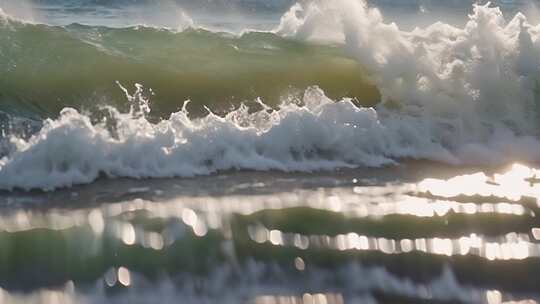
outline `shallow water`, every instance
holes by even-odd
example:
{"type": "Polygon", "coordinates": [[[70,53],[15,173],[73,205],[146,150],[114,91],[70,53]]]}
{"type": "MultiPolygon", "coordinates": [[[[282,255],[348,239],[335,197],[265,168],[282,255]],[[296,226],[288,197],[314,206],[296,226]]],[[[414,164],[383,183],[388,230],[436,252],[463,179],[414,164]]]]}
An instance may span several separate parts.
{"type": "Polygon", "coordinates": [[[50,193],[2,193],[2,215],[0,219],[0,283],[3,287],[2,297],[10,302],[54,303],[55,299],[70,302],[99,303],[103,301],[144,303],[148,301],[202,303],[221,301],[239,303],[360,303],[420,302],[500,303],[512,300],[537,299],[540,249],[540,224],[536,215],[539,209],[540,186],[534,166],[517,165],[489,169],[442,166],[432,163],[410,162],[396,167],[365,170],[345,170],[331,173],[301,174],[246,172],[230,172],[208,177],[185,179],[99,181],[93,184],[50,193]]]}

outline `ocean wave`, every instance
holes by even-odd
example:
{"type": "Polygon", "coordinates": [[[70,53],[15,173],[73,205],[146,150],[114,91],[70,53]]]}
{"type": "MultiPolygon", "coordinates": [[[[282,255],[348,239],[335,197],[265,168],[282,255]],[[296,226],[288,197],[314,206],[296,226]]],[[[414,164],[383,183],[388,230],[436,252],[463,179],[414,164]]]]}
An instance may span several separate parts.
{"type": "Polygon", "coordinates": [[[87,109],[104,103],[121,107],[126,101],[114,82],[119,81],[125,84],[143,83],[155,92],[152,101],[154,113],[166,116],[177,110],[184,100],[192,100],[192,112],[204,113],[203,104],[223,113],[244,101],[262,98],[269,104],[278,104],[282,96],[304,91],[310,85],[319,85],[333,98],[354,97],[371,106],[379,100],[377,89],[369,81],[358,63],[347,55],[341,47],[290,40],[269,32],[248,32],[238,35],[191,28],[181,31],[140,26],[125,28],[109,28],[75,24],[63,27],[23,23],[11,20],[5,25],[0,24],[0,94],[0,110],[28,116],[55,117],[64,107],[83,108],[87,109]]]}
{"type": "Polygon", "coordinates": [[[298,171],[310,171],[346,167],[391,165],[401,158],[427,159],[457,164],[470,162],[497,163],[518,158],[540,161],[540,142],[531,137],[517,137],[507,131],[497,131],[485,142],[468,142],[465,130],[457,130],[433,117],[424,119],[356,106],[349,98],[335,103],[316,87],[307,90],[301,106],[294,103],[283,103],[277,111],[261,103],[262,111],[251,112],[248,107],[242,106],[223,117],[210,113],[202,118],[189,118],[186,108],[157,123],[150,122],[144,116],[150,109],[140,86],[134,95],[127,96],[133,106],[128,113],[121,113],[111,107],[104,109],[108,114],[99,122],[93,123],[90,117],[71,108],[64,109],[57,120],[47,119],[40,131],[27,140],[10,136],[11,153],[0,160],[0,188],[10,190],[16,188],[53,190],[57,188],[92,182],[100,176],[141,178],[186,177],[210,174],[223,170],[236,169],[298,171]]]}
{"type": "Polygon", "coordinates": [[[377,8],[368,8],[364,2],[343,0],[334,2],[316,1],[296,5],[283,17],[279,32],[285,36],[306,40],[313,39],[332,33],[332,39],[344,42],[349,53],[356,57],[369,74],[381,93],[383,102],[397,102],[401,114],[416,115],[425,115],[461,121],[475,139],[499,124],[521,134],[535,134],[539,123],[539,101],[538,87],[540,72],[540,27],[528,23],[524,15],[518,14],[507,23],[500,9],[477,5],[464,28],[457,28],[447,24],[436,23],[424,29],[417,28],[411,32],[403,32],[394,24],[386,24],[377,8]]]}
{"type": "MultiPolygon", "coordinates": [[[[11,152],[0,161],[0,188],[9,190],[16,188],[49,190],[93,181],[100,176],[138,178],[192,176],[233,169],[303,171],[362,166],[381,166],[393,164],[404,158],[425,159],[458,164],[492,164],[517,160],[540,161],[540,142],[537,137],[540,120],[538,87],[540,60],[540,26],[531,25],[521,13],[507,22],[498,8],[476,5],[468,23],[461,29],[441,22],[409,32],[400,30],[397,25],[385,23],[378,9],[368,7],[364,1],[339,0],[302,2],[295,5],[283,17],[274,37],[281,43],[289,44],[288,51],[302,48],[316,40],[343,45],[346,51],[342,58],[354,57],[381,94],[381,102],[376,108],[364,107],[350,99],[331,100],[317,87],[308,88],[300,102],[283,99],[280,106],[273,109],[259,101],[258,110],[243,105],[223,115],[209,114],[194,118],[189,116],[185,107],[159,122],[152,122],[137,104],[146,109],[148,101],[140,85],[134,95],[127,94],[133,108],[127,114],[108,106],[106,118],[98,121],[73,108],[62,109],[59,119],[46,120],[42,129],[28,140],[10,136],[11,152]]],[[[315,47],[318,53],[336,49],[325,45],[315,47]]],[[[158,58],[164,60],[179,57],[179,53],[170,53],[158,58]]],[[[331,80],[338,84],[349,78],[337,76],[331,80]]],[[[84,48],[78,55],[85,59],[89,51],[84,48]]],[[[306,69],[320,61],[305,61],[306,69]]],[[[142,41],[153,50],[152,39],[142,41]]],[[[275,68],[276,61],[267,61],[268,68],[275,68]]],[[[217,56],[226,51],[219,47],[217,56]]],[[[125,68],[114,64],[114,70],[125,68]]],[[[251,67],[249,60],[241,64],[251,67]]],[[[265,80],[270,83],[281,77],[265,80]]],[[[126,36],[135,34],[127,30],[126,36]]],[[[239,56],[248,58],[247,52],[239,56]]],[[[238,52],[232,46],[230,52],[238,52]]],[[[333,64],[323,65],[330,69],[333,64]]]]}

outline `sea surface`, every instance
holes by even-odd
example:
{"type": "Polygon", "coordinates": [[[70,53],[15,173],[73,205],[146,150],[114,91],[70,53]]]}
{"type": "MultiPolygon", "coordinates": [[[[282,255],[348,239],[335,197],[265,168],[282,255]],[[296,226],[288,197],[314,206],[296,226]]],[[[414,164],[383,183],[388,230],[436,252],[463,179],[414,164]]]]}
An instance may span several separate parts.
{"type": "Polygon", "coordinates": [[[134,0],[0,0],[0,303],[250,303],[259,304],[310,303],[540,303],[540,179],[540,5],[537,1],[314,0],[156,1],[134,0]]]}

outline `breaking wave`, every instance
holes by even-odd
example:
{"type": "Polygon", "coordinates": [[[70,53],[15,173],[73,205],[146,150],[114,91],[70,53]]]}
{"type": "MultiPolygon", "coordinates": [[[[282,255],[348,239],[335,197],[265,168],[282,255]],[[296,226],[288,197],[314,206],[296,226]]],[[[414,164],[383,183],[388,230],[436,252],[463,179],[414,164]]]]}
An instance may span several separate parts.
{"type": "MultiPolygon", "coordinates": [[[[395,24],[386,24],[377,8],[368,8],[364,1],[338,0],[301,2],[293,6],[283,17],[275,33],[255,33],[234,37],[220,36],[220,44],[212,44],[215,55],[230,52],[240,67],[249,67],[252,58],[255,67],[263,70],[289,66],[288,57],[274,57],[263,63],[257,61],[262,51],[275,52],[259,40],[256,58],[248,53],[237,54],[233,46],[226,52],[222,41],[240,43],[247,37],[264,37],[287,47],[287,52],[308,48],[313,57],[307,58],[303,67],[312,75],[314,65],[320,73],[303,84],[319,84],[306,89],[302,98],[281,98],[279,106],[270,107],[259,100],[254,106],[240,105],[224,114],[189,115],[186,107],[159,121],[151,119],[149,101],[141,85],[132,96],[125,90],[132,109],[124,113],[111,106],[100,107],[98,118],[72,106],[61,110],[59,118],[45,120],[40,131],[29,137],[6,136],[4,156],[0,162],[0,189],[52,189],[91,182],[100,176],[141,178],[191,176],[232,169],[306,171],[346,167],[391,165],[404,158],[425,159],[457,164],[492,164],[517,160],[540,161],[540,142],[537,138],[540,120],[539,102],[540,26],[530,24],[522,13],[507,22],[498,8],[476,5],[468,23],[461,29],[441,22],[409,32],[400,30],[395,24]],[[352,89],[356,78],[375,84],[381,102],[374,107],[363,106],[362,95],[348,95],[360,100],[329,96],[324,93],[344,83],[352,89]],[[347,62],[352,72],[341,77],[336,62],[347,62]],[[321,81],[326,68],[332,74],[329,90],[321,81]]],[[[161,67],[181,68],[171,63],[185,55],[172,52],[151,58],[161,67]]],[[[201,35],[215,37],[215,33],[188,30],[179,34],[145,28],[156,35],[196,35],[193,41],[201,43],[201,35]]],[[[65,53],[82,59],[92,55],[86,44],[74,38],[69,43],[82,46],[79,53],[65,53]]],[[[45,28],[53,37],[74,35],[68,28],[45,28]]],[[[291,76],[279,70],[270,78],[259,78],[265,85],[291,76]]],[[[135,78],[145,73],[114,64],[110,72],[127,70],[135,78]]],[[[117,56],[109,45],[104,52],[99,46],[91,51],[117,56]]],[[[128,36],[137,36],[136,29],[117,30],[128,36]]],[[[152,42],[148,37],[140,42],[148,46],[152,42]]],[[[139,54],[125,57],[137,61],[139,54]]],[[[366,82],[357,81],[360,87],[366,87],[366,82]]],[[[150,82],[157,95],[161,92],[150,82]]],[[[303,69],[293,65],[292,71],[303,69]]],[[[169,86],[183,83],[171,81],[169,86]]],[[[95,34],[95,29],[84,29],[95,34]]]]}

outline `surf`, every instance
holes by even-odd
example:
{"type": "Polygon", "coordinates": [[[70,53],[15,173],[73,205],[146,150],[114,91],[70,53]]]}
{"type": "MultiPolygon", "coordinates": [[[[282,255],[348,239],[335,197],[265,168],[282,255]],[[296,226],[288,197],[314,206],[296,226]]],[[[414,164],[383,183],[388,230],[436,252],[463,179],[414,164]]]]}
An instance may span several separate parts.
{"type": "MultiPolygon", "coordinates": [[[[439,22],[425,28],[403,31],[395,24],[385,22],[381,12],[362,1],[301,1],[283,15],[279,26],[270,33],[251,32],[236,36],[190,29],[178,33],[152,28],[105,29],[80,26],[29,28],[61,39],[90,58],[126,58],[130,63],[120,65],[114,60],[98,63],[111,68],[109,72],[94,76],[93,80],[115,84],[107,75],[120,79],[124,93],[130,107],[124,110],[109,98],[96,109],[86,111],[75,103],[61,110],[59,117],[45,120],[40,131],[28,137],[7,136],[5,154],[0,163],[0,188],[10,190],[18,188],[49,190],[92,182],[100,176],[141,178],[180,177],[211,174],[225,170],[258,170],[311,171],[363,166],[372,167],[394,165],[405,159],[421,159],[456,164],[497,164],[519,160],[535,162],[540,160],[538,133],[538,68],[540,64],[540,26],[531,24],[522,13],[507,21],[499,8],[477,4],[467,23],[461,28],[439,22]],[[262,99],[244,95],[242,99],[252,99],[251,103],[232,102],[232,110],[216,110],[215,103],[227,104],[227,99],[206,95],[183,107],[174,92],[165,98],[169,107],[155,106],[153,100],[172,87],[191,88],[198,92],[216,92],[209,75],[217,74],[223,88],[243,88],[251,81],[263,83],[263,89],[254,90],[262,99]],[[200,73],[205,73],[198,86],[189,81],[197,73],[187,73],[185,78],[163,77],[161,86],[145,80],[146,91],[141,84],[130,90],[130,83],[151,73],[156,65],[160,71],[189,66],[190,61],[200,73]],[[271,92],[280,96],[272,98],[257,93],[275,82],[301,88],[292,93],[279,87],[271,92]],[[176,38],[183,41],[177,45],[192,47],[191,52],[166,51],[158,49],[168,41],[174,46],[176,38]],[[196,56],[217,57],[218,66],[201,65],[196,56]],[[109,42],[91,41],[89,33],[102,37],[111,34],[109,42]],[[147,49],[135,47],[139,41],[153,46],[147,49]],[[190,114],[189,106],[199,104],[198,112],[190,114]],[[144,68],[137,69],[129,64],[145,62],[144,68]],[[128,80],[117,75],[118,70],[132,77],[128,80]],[[249,67],[253,74],[244,74],[240,67],[249,67]],[[227,81],[231,76],[238,82],[234,85],[227,81]],[[274,70],[274,74],[263,74],[268,69],[274,70]]],[[[91,88],[100,87],[91,82],[75,81],[91,88]]],[[[56,108],[63,107],[62,101],[55,100],[56,108]]],[[[68,58],[73,52],[64,50],[68,58]]]]}

